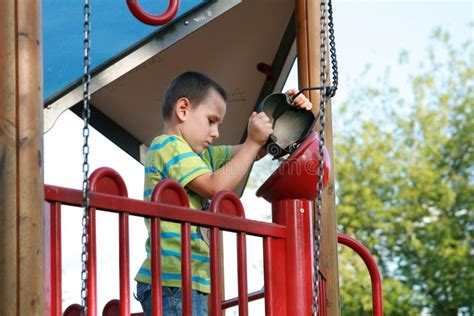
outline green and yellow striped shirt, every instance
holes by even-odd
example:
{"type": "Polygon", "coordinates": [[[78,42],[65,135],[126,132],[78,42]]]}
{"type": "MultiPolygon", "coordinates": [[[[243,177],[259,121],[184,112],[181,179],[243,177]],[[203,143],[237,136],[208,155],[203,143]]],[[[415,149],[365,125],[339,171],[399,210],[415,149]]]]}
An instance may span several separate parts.
{"type": "MultiPolygon", "coordinates": [[[[205,206],[206,200],[185,186],[198,176],[215,171],[221,167],[232,158],[232,146],[211,146],[201,154],[195,153],[184,139],[175,135],[160,135],[154,139],[150,147],[145,160],[145,173],[144,200],[150,200],[153,189],[160,180],[167,179],[173,179],[179,182],[186,190],[191,208],[196,209],[201,209],[205,206]]],[[[161,244],[162,282],[163,286],[181,287],[181,241],[180,224],[165,221],[161,221],[161,244]]],[[[210,293],[210,267],[209,248],[200,235],[195,226],[191,226],[192,289],[206,293],[210,293]]],[[[145,245],[147,256],[134,280],[145,283],[151,283],[151,273],[150,268],[151,260],[150,237],[149,235],[145,245]]],[[[150,219],[145,219],[146,226],[150,235],[150,219]]]]}

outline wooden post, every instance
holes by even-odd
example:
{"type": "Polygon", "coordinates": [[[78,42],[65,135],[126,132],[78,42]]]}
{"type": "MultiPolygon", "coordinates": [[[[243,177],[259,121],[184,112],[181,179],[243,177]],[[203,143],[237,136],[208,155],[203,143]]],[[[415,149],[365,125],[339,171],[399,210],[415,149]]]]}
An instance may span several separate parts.
{"type": "MultiPolygon", "coordinates": [[[[321,230],[322,228],[321,244],[320,269],[327,282],[327,293],[326,300],[328,315],[339,315],[339,291],[338,274],[336,222],[334,165],[333,150],[332,127],[332,114],[330,101],[326,109],[325,144],[330,154],[333,165],[333,170],[330,176],[328,187],[323,194],[323,204],[321,230]]],[[[310,0],[296,0],[297,32],[297,47],[299,82],[299,87],[302,88],[313,86],[320,86],[320,1],[310,0]]],[[[316,115],[319,111],[319,92],[315,91],[310,91],[309,96],[313,104],[313,110],[316,115]]],[[[329,53],[326,58],[329,62],[329,53]]]]}
{"type": "Polygon", "coordinates": [[[0,1],[0,299],[0,315],[45,315],[44,236],[43,198],[42,93],[41,15],[41,0],[15,0],[13,1],[0,1]]]}

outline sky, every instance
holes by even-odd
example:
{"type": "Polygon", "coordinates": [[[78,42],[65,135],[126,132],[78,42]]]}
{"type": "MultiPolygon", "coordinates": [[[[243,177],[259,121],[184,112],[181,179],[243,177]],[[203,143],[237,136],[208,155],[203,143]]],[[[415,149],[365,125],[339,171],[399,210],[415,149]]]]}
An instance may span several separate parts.
{"type": "MultiPolygon", "coordinates": [[[[350,92],[359,85],[378,81],[379,77],[388,67],[391,71],[391,83],[401,88],[406,93],[410,92],[406,84],[408,76],[414,73],[425,58],[430,41],[430,35],[437,26],[451,33],[454,43],[474,39],[468,26],[473,20],[473,1],[373,1],[335,0],[333,4],[339,72],[339,90],[333,101],[334,130],[339,128],[337,118],[338,104],[350,97],[350,92]],[[408,52],[408,61],[402,66],[398,66],[399,56],[402,51],[408,52]],[[367,76],[360,76],[368,64],[372,64],[372,69],[367,76]]],[[[45,134],[44,142],[45,162],[45,183],[80,189],[82,182],[82,122],[72,113],[66,112],[58,120],[52,130],[45,134]]],[[[108,300],[119,297],[118,286],[118,240],[117,235],[118,219],[113,214],[98,214],[98,227],[102,233],[98,234],[99,262],[98,271],[99,311],[108,300]]],[[[143,175],[143,167],[99,133],[93,130],[90,137],[90,165],[92,170],[102,166],[108,166],[118,171],[125,180],[131,198],[142,199],[143,175]]],[[[81,210],[63,212],[63,308],[80,301],[80,260],[81,210]]],[[[146,237],[142,219],[133,217],[130,221],[131,240],[130,245],[130,273],[133,278],[145,255],[143,244],[146,237]]],[[[261,242],[248,241],[248,245],[259,245],[249,250],[249,290],[253,291],[261,288],[264,279],[261,273],[261,242]]],[[[255,197],[254,191],[246,191],[242,199],[248,218],[268,220],[270,212],[270,205],[264,201],[255,197]]],[[[226,268],[230,275],[235,275],[236,269],[232,256],[231,241],[226,248],[226,268]]],[[[295,67],[289,77],[285,88],[298,86],[295,67]]],[[[262,315],[262,304],[252,304],[250,307],[251,315],[262,315]]],[[[229,298],[236,294],[236,288],[229,288],[225,290],[229,298]]],[[[140,305],[132,299],[132,312],[140,311],[140,305]]],[[[51,80],[52,73],[45,69],[45,84],[51,80]]],[[[133,292],[135,284],[132,280],[131,285],[133,292]]],[[[54,89],[50,88],[49,93],[54,93],[54,89]]],[[[61,81],[65,85],[69,83],[61,81]]]]}

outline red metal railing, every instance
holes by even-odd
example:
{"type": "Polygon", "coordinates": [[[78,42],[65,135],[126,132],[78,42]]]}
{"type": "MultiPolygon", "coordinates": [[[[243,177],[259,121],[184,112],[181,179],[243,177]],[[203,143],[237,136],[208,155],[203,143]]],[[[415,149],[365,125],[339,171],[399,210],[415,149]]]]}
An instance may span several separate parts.
{"type": "Polygon", "coordinates": [[[347,235],[339,233],[338,236],[338,243],[342,244],[350,248],[359,254],[368,268],[371,280],[372,288],[372,294],[373,316],[383,316],[383,303],[382,284],[380,274],[376,263],[373,257],[368,249],[361,243],[357,240],[347,235]]]}
{"type": "MultiPolygon", "coordinates": [[[[238,233],[239,285],[239,309],[241,315],[247,315],[248,299],[246,281],[246,253],[245,238],[246,234],[272,239],[284,241],[286,236],[286,228],[281,225],[244,219],[242,206],[237,196],[230,192],[220,192],[213,200],[211,207],[212,212],[198,212],[188,208],[188,201],[184,189],[175,182],[170,180],[161,182],[155,189],[152,195],[152,202],[148,202],[127,198],[126,188],[119,174],[108,168],[100,168],[91,175],[89,236],[88,279],[88,315],[97,315],[97,277],[96,273],[97,257],[95,249],[96,239],[95,216],[96,210],[118,213],[120,232],[119,240],[120,254],[120,315],[130,315],[130,294],[128,256],[129,250],[128,216],[133,215],[151,218],[152,279],[153,311],[159,316],[161,309],[160,250],[160,220],[170,220],[182,223],[183,301],[183,313],[190,314],[192,303],[191,295],[190,246],[190,225],[211,227],[211,249],[212,283],[215,290],[212,295],[214,302],[211,308],[211,313],[216,316],[222,309],[220,291],[222,284],[220,268],[221,253],[219,247],[220,230],[224,230],[238,233]]],[[[49,226],[47,237],[48,250],[47,265],[50,269],[49,277],[46,283],[50,293],[48,302],[54,315],[62,315],[61,252],[61,205],[82,206],[82,194],[80,190],[45,185],[45,211],[49,226]]],[[[274,254],[281,260],[286,257],[284,253],[279,252],[274,254]]],[[[77,309],[77,305],[70,308],[72,315],[77,309]]],[[[266,261],[273,260],[266,257],[266,261]]]]}
{"type": "MultiPolygon", "coordinates": [[[[190,315],[192,310],[190,229],[191,225],[211,228],[210,252],[211,280],[210,315],[219,315],[224,308],[239,305],[239,315],[248,315],[248,302],[264,297],[266,315],[307,315],[311,314],[312,290],[311,274],[312,270],[311,236],[312,230],[312,202],[304,200],[286,200],[273,203],[273,214],[274,224],[245,219],[243,207],[238,197],[233,193],[224,191],[217,194],[211,202],[210,212],[200,212],[190,209],[185,191],[177,182],[170,180],[159,182],[152,194],[152,201],[148,202],[127,198],[127,190],[125,184],[119,174],[108,168],[99,168],[91,176],[90,211],[88,256],[88,315],[97,315],[96,235],[95,218],[96,210],[117,213],[119,217],[119,238],[120,300],[111,300],[104,309],[103,315],[130,315],[129,252],[129,239],[128,216],[133,215],[151,218],[151,233],[152,307],[154,315],[161,315],[160,220],[167,220],[182,223],[182,271],[183,311],[184,315],[190,315]],[[222,302],[222,293],[223,283],[221,271],[221,231],[237,232],[238,290],[238,297],[222,302]],[[246,249],[246,235],[258,236],[263,238],[264,278],[264,290],[248,295],[247,282],[246,249]]],[[[61,205],[82,206],[82,192],[78,190],[45,185],[45,217],[49,226],[46,230],[47,260],[46,265],[49,275],[46,284],[48,296],[47,302],[53,315],[62,315],[61,250],[61,205]]],[[[321,304],[318,315],[323,316],[327,315],[325,291],[326,285],[325,278],[321,275],[319,300],[321,304]]],[[[75,304],[69,307],[65,315],[78,315],[79,306],[75,304]]]]}

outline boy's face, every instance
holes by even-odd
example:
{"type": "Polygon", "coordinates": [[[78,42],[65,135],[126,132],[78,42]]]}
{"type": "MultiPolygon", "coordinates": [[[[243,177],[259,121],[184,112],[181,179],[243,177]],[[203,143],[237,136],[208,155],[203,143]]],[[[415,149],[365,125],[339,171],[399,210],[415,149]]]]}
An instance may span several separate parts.
{"type": "Polygon", "coordinates": [[[213,141],[219,137],[219,126],[222,122],[226,113],[226,104],[222,96],[213,89],[211,89],[205,99],[200,104],[196,105],[191,104],[185,120],[183,122],[181,132],[183,137],[195,152],[199,154],[201,153],[213,143],[213,141]]]}

